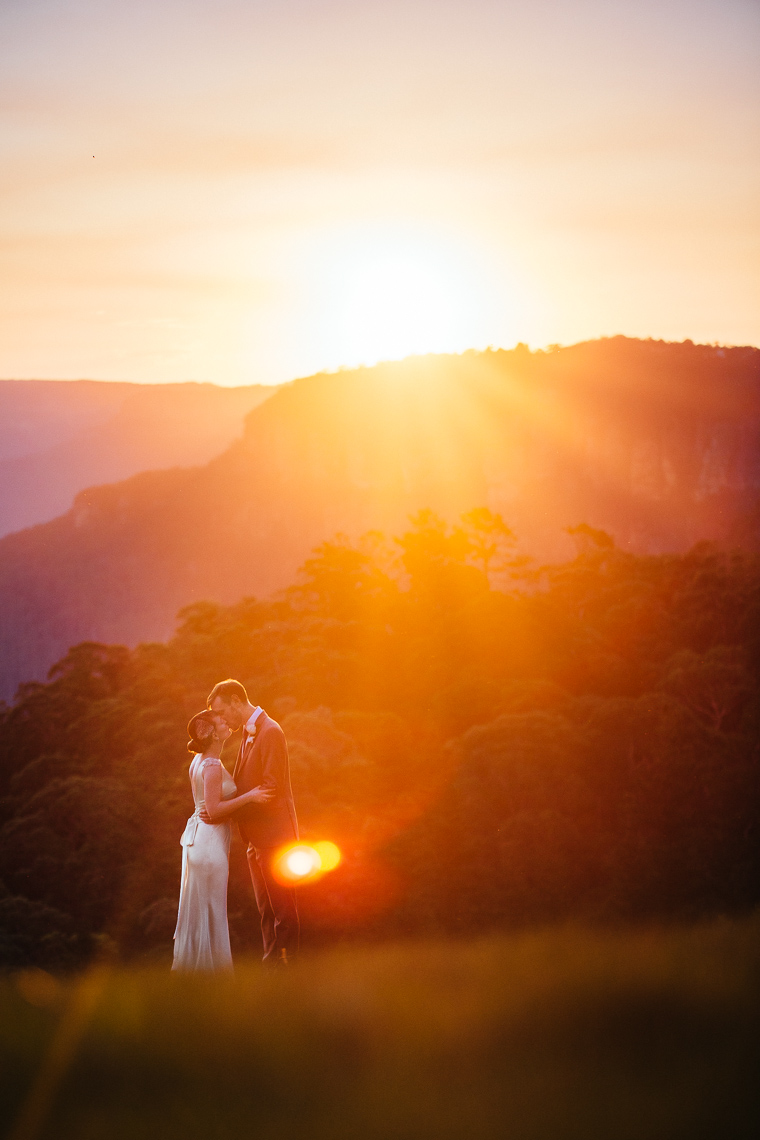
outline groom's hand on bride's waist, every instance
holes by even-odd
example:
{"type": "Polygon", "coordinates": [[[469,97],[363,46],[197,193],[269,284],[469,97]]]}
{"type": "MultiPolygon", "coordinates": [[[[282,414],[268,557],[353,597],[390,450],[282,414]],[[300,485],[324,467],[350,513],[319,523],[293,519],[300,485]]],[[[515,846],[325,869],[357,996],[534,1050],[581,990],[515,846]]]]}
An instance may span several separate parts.
{"type": "MultiPolygon", "coordinates": [[[[243,804],[240,808],[236,808],[233,814],[237,811],[249,806],[253,803],[264,804],[269,803],[276,795],[276,789],[263,785],[259,785],[246,794],[251,797],[249,804],[243,804]]],[[[198,812],[199,820],[207,824],[214,824],[205,807],[198,812]]]]}

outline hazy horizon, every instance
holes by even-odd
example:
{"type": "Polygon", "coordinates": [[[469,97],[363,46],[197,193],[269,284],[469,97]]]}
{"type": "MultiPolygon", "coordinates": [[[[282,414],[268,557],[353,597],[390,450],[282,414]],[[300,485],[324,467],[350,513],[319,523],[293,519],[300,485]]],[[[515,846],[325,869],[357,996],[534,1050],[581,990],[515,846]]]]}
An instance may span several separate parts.
{"type": "Polygon", "coordinates": [[[519,341],[512,345],[489,345],[483,348],[467,348],[453,352],[412,353],[396,358],[380,359],[372,364],[344,365],[289,377],[285,380],[268,382],[260,381],[249,384],[235,384],[201,378],[178,378],[171,380],[112,378],[89,376],[66,377],[46,376],[22,377],[0,376],[0,383],[80,383],[129,384],[146,386],[175,385],[210,385],[216,387],[280,387],[321,375],[336,375],[382,365],[400,364],[430,356],[464,356],[471,353],[498,352],[512,352],[523,346],[532,354],[576,347],[580,344],[619,339],[646,341],[656,341],[663,344],[693,344],[697,347],[721,349],[757,349],[757,344],[731,344],[727,342],[695,342],[686,337],[679,341],[669,341],[664,338],[642,337],[629,337],[622,332],[570,344],[551,344],[535,346],[519,341]]]}
{"type": "Polygon", "coordinates": [[[0,8],[1,125],[6,173],[0,234],[6,269],[0,295],[0,375],[5,377],[239,384],[267,383],[414,354],[581,341],[611,335],[739,344],[760,343],[757,283],[760,79],[756,67],[760,10],[745,0],[655,3],[548,0],[530,6],[491,0],[391,3],[291,0],[272,9],[262,3],[140,2],[128,6],[84,0],[33,0],[0,8]]]}

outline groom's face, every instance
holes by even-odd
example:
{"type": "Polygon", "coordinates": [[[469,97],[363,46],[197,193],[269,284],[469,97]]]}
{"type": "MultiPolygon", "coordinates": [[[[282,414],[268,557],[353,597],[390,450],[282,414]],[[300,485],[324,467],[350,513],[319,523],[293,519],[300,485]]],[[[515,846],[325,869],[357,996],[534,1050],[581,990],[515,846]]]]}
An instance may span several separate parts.
{"type": "Polygon", "coordinates": [[[242,704],[234,699],[229,702],[224,701],[222,697],[216,697],[210,706],[210,710],[219,721],[227,726],[231,731],[235,731],[242,727],[245,719],[245,710],[242,704]]]}

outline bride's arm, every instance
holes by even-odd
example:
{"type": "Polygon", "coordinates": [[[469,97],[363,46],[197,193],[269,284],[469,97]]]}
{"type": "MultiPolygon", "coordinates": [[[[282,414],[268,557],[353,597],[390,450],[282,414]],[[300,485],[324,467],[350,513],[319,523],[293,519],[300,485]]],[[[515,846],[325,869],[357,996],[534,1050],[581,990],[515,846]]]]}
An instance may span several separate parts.
{"type": "Polygon", "coordinates": [[[204,798],[206,812],[211,822],[216,823],[222,822],[239,809],[251,803],[268,803],[274,793],[264,788],[255,788],[250,791],[230,799],[222,800],[222,793],[223,776],[221,762],[205,764],[203,772],[204,798]]]}

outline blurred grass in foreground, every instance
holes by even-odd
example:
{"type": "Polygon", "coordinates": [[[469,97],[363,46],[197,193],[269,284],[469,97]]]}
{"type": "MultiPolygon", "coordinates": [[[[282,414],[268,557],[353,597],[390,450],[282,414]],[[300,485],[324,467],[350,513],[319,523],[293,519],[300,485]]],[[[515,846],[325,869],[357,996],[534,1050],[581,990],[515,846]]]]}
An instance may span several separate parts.
{"type": "MultiPolygon", "coordinates": [[[[92,1008],[43,1125],[33,1135],[48,1140],[186,1140],[235,1137],[287,1140],[502,1138],[521,1140],[671,1140],[719,1140],[756,1135],[760,1111],[759,917],[698,927],[611,934],[570,928],[469,943],[427,943],[339,949],[304,958],[287,975],[267,975],[254,963],[239,965],[235,982],[178,980],[155,968],[107,970],[90,994],[92,1008]]],[[[0,980],[0,1055],[3,1122],[13,1123],[58,1026],[82,993],[83,979],[68,979],[58,986],[43,975],[21,975],[0,980]]]]}

